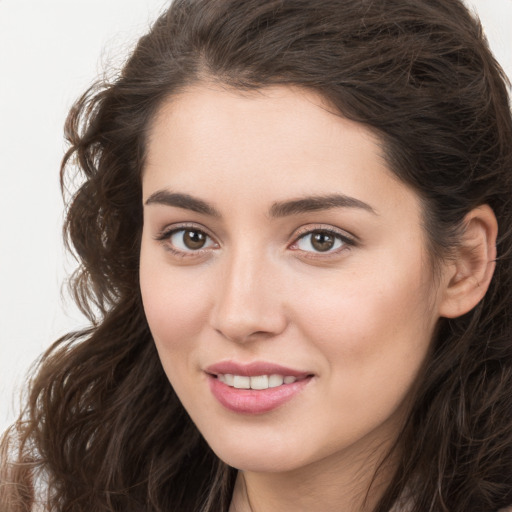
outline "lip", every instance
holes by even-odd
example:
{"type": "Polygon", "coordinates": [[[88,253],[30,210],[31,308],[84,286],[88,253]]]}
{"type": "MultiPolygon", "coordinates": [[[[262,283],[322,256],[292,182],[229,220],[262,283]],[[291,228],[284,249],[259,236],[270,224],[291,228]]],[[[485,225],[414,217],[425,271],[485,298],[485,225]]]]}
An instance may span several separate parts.
{"type": "Polygon", "coordinates": [[[212,394],[227,410],[241,414],[263,414],[276,409],[288,402],[301,393],[314,377],[311,373],[298,370],[267,362],[255,362],[247,364],[242,364],[231,361],[225,361],[210,366],[205,369],[212,394]],[[276,374],[295,377],[299,379],[293,383],[263,390],[239,389],[229,386],[217,379],[217,374],[231,374],[245,376],[269,375],[276,374]]]}
{"type": "Polygon", "coordinates": [[[205,369],[206,373],[214,375],[223,374],[230,374],[244,376],[252,376],[278,374],[279,375],[296,377],[297,379],[304,378],[312,374],[310,372],[302,371],[290,368],[280,365],[268,362],[261,361],[257,361],[247,364],[239,363],[232,361],[223,361],[209,366],[205,369]]]}

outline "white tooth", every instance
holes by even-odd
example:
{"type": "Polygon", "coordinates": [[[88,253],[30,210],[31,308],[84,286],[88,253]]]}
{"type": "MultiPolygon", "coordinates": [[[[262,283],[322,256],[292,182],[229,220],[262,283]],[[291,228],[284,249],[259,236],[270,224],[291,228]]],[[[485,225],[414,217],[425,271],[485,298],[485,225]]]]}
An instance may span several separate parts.
{"type": "Polygon", "coordinates": [[[291,376],[287,376],[283,378],[284,384],[289,384],[294,383],[297,379],[295,377],[291,376]]]}
{"type": "Polygon", "coordinates": [[[222,374],[218,374],[217,377],[217,379],[221,382],[225,383],[225,376],[222,374]]]}
{"type": "Polygon", "coordinates": [[[268,388],[277,387],[283,384],[284,378],[283,380],[283,376],[279,375],[270,375],[269,379],[268,380],[268,388]]]}
{"type": "Polygon", "coordinates": [[[233,384],[235,388],[240,389],[250,389],[250,377],[246,376],[242,376],[236,375],[234,377],[234,382],[233,384]]]}
{"type": "Polygon", "coordinates": [[[269,387],[269,379],[267,375],[261,375],[259,376],[252,376],[250,379],[250,385],[251,389],[257,390],[261,390],[266,389],[269,387]]]}
{"type": "Polygon", "coordinates": [[[224,382],[229,386],[234,386],[234,376],[231,374],[225,374],[224,377],[224,382]]]}

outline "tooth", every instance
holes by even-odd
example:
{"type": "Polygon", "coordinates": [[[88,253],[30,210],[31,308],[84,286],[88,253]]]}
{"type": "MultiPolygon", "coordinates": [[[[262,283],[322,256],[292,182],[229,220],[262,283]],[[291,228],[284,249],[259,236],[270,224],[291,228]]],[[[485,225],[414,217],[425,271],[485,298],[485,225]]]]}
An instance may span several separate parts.
{"type": "Polygon", "coordinates": [[[234,382],[233,384],[235,388],[242,389],[250,389],[250,377],[246,376],[241,376],[235,375],[234,378],[234,382]]]}
{"type": "Polygon", "coordinates": [[[279,375],[270,375],[268,379],[268,388],[277,387],[283,384],[284,378],[283,380],[283,376],[279,375]]]}
{"type": "Polygon", "coordinates": [[[222,374],[218,374],[217,377],[217,379],[221,382],[225,383],[225,376],[222,374]]]}
{"type": "Polygon", "coordinates": [[[231,374],[225,374],[224,377],[224,382],[229,386],[234,386],[234,376],[231,374]]]}
{"type": "Polygon", "coordinates": [[[284,384],[289,384],[294,383],[297,379],[295,377],[291,376],[287,376],[283,378],[284,384]]]}
{"type": "Polygon", "coordinates": [[[267,375],[262,375],[258,376],[254,376],[250,378],[250,385],[251,389],[260,390],[267,389],[268,387],[269,379],[267,375]]]}

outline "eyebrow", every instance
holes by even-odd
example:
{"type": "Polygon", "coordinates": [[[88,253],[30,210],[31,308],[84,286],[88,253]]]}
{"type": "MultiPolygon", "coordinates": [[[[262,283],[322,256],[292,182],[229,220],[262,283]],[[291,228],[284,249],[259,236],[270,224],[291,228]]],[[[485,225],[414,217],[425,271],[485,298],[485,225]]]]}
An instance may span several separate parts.
{"type": "Polygon", "coordinates": [[[269,213],[273,217],[282,217],[290,215],[331,209],[336,208],[356,208],[365,210],[376,215],[377,214],[371,206],[361,200],[342,194],[333,194],[324,196],[312,196],[289,201],[273,203],[269,213]]]}
{"type": "MultiPolygon", "coordinates": [[[[278,218],[284,217],[292,215],[338,208],[356,208],[364,210],[377,215],[374,209],[366,203],[358,199],[342,194],[332,194],[323,196],[313,196],[296,199],[288,201],[277,202],[272,205],[269,212],[271,217],[278,218]]],[[[146,205],[156,204],[182,208],[190,210],[198,213],[220,218],[221,214],[217,209],[205,201],[194,197],[188,194],[176,193],[165,190],[160,190],[150,195],[145,202],[146,205]]]]}
{"type": "Polygon", "coordinates": [[[160,190],[149,196],[145,203],[146,205],[155,204],[177,207],[189,210],[214,217],[221,217],[220,213],[211,205],[204,201],[187,194],[179,193],[173,193],[166,190],[160,190]]]}

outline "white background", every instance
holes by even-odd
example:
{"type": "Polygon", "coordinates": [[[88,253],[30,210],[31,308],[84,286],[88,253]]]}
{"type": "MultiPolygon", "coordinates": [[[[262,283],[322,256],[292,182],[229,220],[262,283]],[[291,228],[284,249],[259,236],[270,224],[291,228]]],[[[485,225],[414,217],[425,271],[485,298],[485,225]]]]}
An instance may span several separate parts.
{"type": "MultiPolygon", "coordinates": [[[[62,133],[66,113],[73,102],[105,67],[119,66],[139,36],[146,32],[149,24],[169,1],[162,0],[0,0],[0,433],[13,421],[29,366],[48,345],[62,334],[86,324],[70,300],[61,295],[62,286],[73,265],[73,261],[65,256],[61,241],[63,210],[58,181],[59,164],[65,148],[62,133]]],[[[512,0],[467,0],[478,10],[495,55],[512,78],[512,0]]]]}

